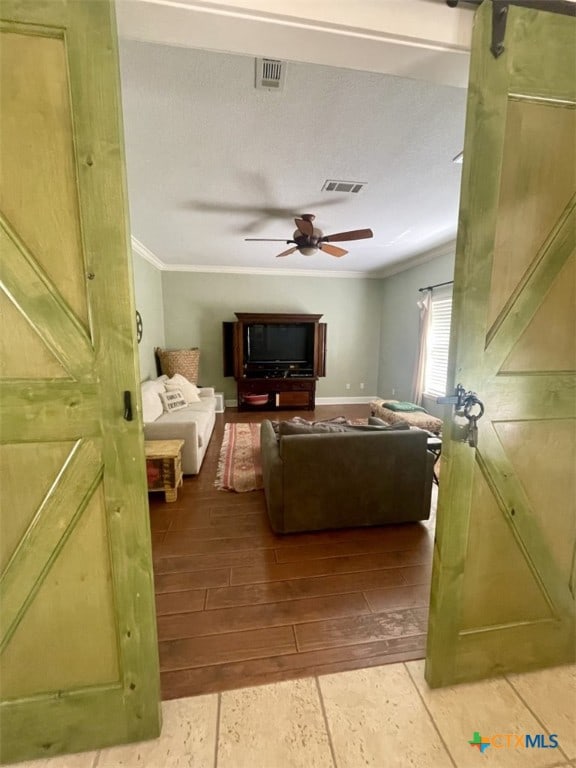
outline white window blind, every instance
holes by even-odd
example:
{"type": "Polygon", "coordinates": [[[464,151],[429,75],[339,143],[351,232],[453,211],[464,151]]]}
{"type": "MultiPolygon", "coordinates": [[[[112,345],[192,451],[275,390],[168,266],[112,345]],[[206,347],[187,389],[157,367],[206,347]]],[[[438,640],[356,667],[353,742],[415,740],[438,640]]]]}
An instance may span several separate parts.
{"type": "Polygon", "coordinates": [[[431,395],[435,397],[444,396],[446,391],[448,360],[452,306],[452,287],[448,286],[441,289],[435,289],[432,294],[431,307],[431,316],[427,344],[427,354],[425,374],[425,394],[431,395]]]}

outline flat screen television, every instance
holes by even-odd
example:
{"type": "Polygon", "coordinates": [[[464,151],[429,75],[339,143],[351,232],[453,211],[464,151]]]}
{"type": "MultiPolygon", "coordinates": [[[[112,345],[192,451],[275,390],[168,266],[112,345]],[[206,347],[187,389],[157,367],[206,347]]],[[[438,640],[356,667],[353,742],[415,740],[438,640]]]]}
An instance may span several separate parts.
{"type": "Polygon", "coordinates": [[[244,357],[246,363],[285,364],[298,364],[313,367],[314,347],[314,324],[310,323],[255,323],[245,326],[244,357]]]}

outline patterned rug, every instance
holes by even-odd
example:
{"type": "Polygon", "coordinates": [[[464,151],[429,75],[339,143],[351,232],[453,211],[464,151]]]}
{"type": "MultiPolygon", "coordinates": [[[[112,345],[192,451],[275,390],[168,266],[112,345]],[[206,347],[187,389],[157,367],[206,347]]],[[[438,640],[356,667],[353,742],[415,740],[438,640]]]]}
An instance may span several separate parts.
{"type": "MultiPolygon", "coordinates": [[[[260,422],[256,423],[226,423],[224,435],[219,458],[216,479],[214,483],[218,490],[232,491],[239,493],[262,489],[263,485],[260,449],[260,422]]],[[[366,424],[368,419],[355,419],[347,420],[343,417],[336,417],[319,423],[354,424],[366,424]]],[[[293,417],[290,421],[296,423],[307,424],[314,423],[299,417],[293,417]]],[[[272,422],[273,426],[277,426],[278,422],[272,422]]]]}
{"type": "Polygon", "coordinates": [[[240,493],[261,489],[263,485],[260,455],[260,423],[226,423],[219,459],[215,486],[220,490],[232,491],[240,493]]]}

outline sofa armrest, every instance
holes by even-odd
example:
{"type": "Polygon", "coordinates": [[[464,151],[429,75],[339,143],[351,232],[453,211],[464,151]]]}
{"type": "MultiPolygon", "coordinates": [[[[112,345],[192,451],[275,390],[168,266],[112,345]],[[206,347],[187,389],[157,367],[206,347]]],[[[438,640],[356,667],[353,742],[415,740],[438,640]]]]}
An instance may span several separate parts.
{"type": "Polygon", "coordinates": [[[181,439],[185,441],[181,452],[183,473],[186,474],[196,473],[198,470],[198,446],[199,444],[197,423],[193,420],[186,422],[164,422],[161,420],[144,425],[144,435],[146,440],[158,440],[181,439]]]}
{"type": "Polygon", "coordinates": [[[282,532],[284,515],[283,508],[283,463],[280,455],[277,437],[269,420],[263,420],[261,424],[261,456],[263,479],[267,507],[271,525],[275,532],[282,532]]]}

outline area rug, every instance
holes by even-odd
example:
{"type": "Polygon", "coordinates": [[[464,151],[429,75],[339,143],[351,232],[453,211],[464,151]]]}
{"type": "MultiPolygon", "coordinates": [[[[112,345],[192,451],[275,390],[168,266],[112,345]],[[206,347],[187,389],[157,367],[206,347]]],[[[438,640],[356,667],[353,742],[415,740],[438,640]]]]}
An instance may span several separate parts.
{"type": "MultiPolygon", "coordinates": [[[[260,422],[255,423],[226,423],[223,440],[219,457],[215,486],[220,490],[231,491],[239,493],[262,489],[263,485],[260,446],[260,422]]],[[[314,423],[359,424],[366,424],[368,419],[355,419],[347,420],[343,416],[314,423]]],[[[298,417],[293,417],[290,422],[308,424],[313,423],[298,417]]],[[[278,422],[272,422],[273,426],[277,426],[278,422]]]]}
{"type": "Polygon", "coordinates": [[[263,488],[262,471],[260,455],[260,423],[226,423],[219,459],[215,486],[220,490],[233,491],[239,493],[257,490],[263,488]]]}

